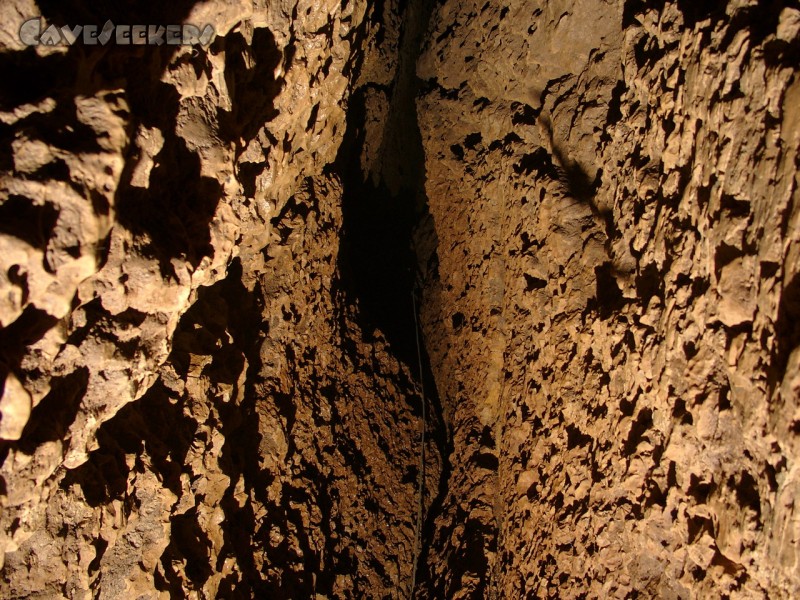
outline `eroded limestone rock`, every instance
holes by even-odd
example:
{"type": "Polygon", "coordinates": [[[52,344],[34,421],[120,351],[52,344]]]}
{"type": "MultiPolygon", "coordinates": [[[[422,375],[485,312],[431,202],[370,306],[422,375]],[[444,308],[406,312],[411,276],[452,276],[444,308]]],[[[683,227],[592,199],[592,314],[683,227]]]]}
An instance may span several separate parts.
{"type": "Polygon", "coordinates": [[[452,475],[427,564],[429,578],[421,597],[678,598],[703,597],[789,597],[799,594],[797,520],[790,497],[796,488],[798,390],[797,315],[797,47],[794,9],[735,2],[713,4],[614,2],[446,2],[438,7],[418,71],[427,91],[418,100],[432,226],[418,237],[438,267],[427,275],[424,329],[441,397],[453,429],[452,475]]]}
{"type": "Polygon", "coordinates": [[[5,157],[0,180],[0,312],[3,378],[0,555],[6,557],[1,586],[3,597],[298,597],[359,595],[409,589],[414,552],[419,420],[416,385],[408,368],[394,358],[380,332],[362,332],[362,318],[340,282],[341,180],[333,166],[348,126],[346,111],[353,88],[393,82],[401,12],[396,3],[337,2],[181,2],[130,14],[124,6],[14,2],[3,6],[1,62],[7,76],[23,79],[3,89],[0,112],[5,157]],[[23,47],[13,35],[23,21],[38,15],[54,24],[100,21],[213,24],[217,37],[209,47],[23,47]]]}
{"type": "Polygon", "coordinates": [[[800,488],[800,245],[798,189],[800,13],[787,3],[584,0],[373,3],[360,0],[186,1],[149,6],[131,14],[126,4],[12,0],[0,8],[0,141],[0,518],[1,596],[13,598],[322,597],[519,598],[775,598],[800,596],[797,497],[800,488]],[[212,23],[217,37],[208,47],[25,46],[17,36],[20,24],[36,15],[58,25],[95,22],[212,23]],[[421,382],[428,392],[425,453],[421,444],[421,382]],[[425,347],[414,345],[418,307],[425,347]]]}

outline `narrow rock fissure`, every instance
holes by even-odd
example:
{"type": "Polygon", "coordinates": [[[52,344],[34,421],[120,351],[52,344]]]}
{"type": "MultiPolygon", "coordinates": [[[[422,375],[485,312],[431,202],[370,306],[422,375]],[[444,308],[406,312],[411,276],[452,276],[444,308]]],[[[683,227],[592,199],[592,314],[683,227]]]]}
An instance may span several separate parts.
{"type": "Polygon", "coordinates": [[[419,477],[423,483],[420,493],[424,517],[416,526],[420,528],[421,544],[415,551],[411,597],[424,582],[434,520],[440,509],[447,490],[451,444],[426,346],[431,341],[426,339],[419,322],[420,303],[424,301],[426,266],[414,243],[430,218],[425,187],[425,158],[417,115],[416,98],[421,82],[417,79],[416,66],[435,3],[431,0],[409,0],[403,15],[397,72],[389,89],[367,84],[354,92],[347,114],[348,127],[337,162],[344,183],[342,248],[339,265],[343,285],[351,301],[359,305],[364,334],[378,330],[386,337],[395,356],[409,367],[418,379],[418,391],[422,390],[414,411],[425,420],[425,429],[413,443],[434,445],[442,462],[436,464],[427,452],[420,450],[420,457],[425,465],[419,477]],[[366,155],[367,133],[365,125],[369,118],[369,97],[375,93],[386,93],[390,98],[388,113],[385,118],[379,150],[369,169],[360,160],[366,155]]]}

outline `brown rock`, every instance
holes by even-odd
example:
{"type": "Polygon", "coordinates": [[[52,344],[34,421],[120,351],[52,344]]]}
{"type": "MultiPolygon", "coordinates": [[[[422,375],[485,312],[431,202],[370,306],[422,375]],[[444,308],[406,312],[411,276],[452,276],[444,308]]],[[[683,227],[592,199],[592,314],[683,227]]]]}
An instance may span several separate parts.
{"type": "Polygon", "coordinates": [[[133,12],[125,3],[51,3],[14,0],[0,8],[0,140],[0,596],[12,598],[161,597],[380,598],[776,598],[800,596],[797,496],[800,479],[800,286],[798,10],[785,4],[600,2],[313,1],[164,3],[133,12]],[[213,25],[216,34],[209,46],[24,45],[18,34],[22,23],[39,16],[57,27],[93,22],[213,25]]]}

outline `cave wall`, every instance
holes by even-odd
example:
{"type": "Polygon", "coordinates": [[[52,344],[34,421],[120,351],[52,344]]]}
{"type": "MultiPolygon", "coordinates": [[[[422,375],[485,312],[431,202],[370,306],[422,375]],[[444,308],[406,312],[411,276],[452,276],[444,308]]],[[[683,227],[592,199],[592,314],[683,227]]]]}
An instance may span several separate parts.
{"type": "Polygon", "coordinates": [[[656,2],[588,0],[577,2],[446,2],[438,4],[418,67],[421,89],[417,104],[425,153],[426,185],[431,221],[416,232],[426,281],[423,317],[426,344],[452,434],[449,489],[435,524],[421,597],[594,598],[774,598],[798,596],[798,395],[800,388],[797,287],[799,238],[797,76],[800,13],[780,2],[656,2]]]}
{"type": "Polygon", "coordinates": [[[410,597],[431,598],[600,598],[789,597],[800,595],[797,512],[800,373],[798,185],[800,13],[781,2],[738,0],[703,3],[625,0],[535,1],[184,1],[137,10],[125,3],[13,0],[0,9],[0,93],[0,554],[0,596],[12,598],[161,597],[410,597]],[[208,48],[23,47],[17,35],[21,22],[37,14],[51,23],[212,23],[218,36],[208,48]],[[419,311],[424,344],[417,357],[415,310],[419,311]],[[425,453],[420,444],[422,405],[427,415],[425,453]]]}
{"type": "Polygon", "coordinates": [[[3,4],[0,61],[5,80],[0,118],[3,147],[0,187],[0,314],[3,387],[0,428],[0,557],[4,557],[0,594],[6,598],[165,597],[392,597],[409,594],[416,533],[420,416],[418,386],[407,365],[398,361],[383,335],[362,318],[358,299],[342,276],[343,179],[349,157],[339,155],[344,138],[360,140],[365,163],[375,160],[381,130],[346,118],[351,99],[373,89],[384,98],[395,77],[402,7],[395,2],[178,2],[142,9],[119,3],[20,1],[3,4]],[[211,23],[218,34],[210,47],[23,47],[16,34],[22,22],[39,14],[55,25],[91,23],[211,23]]]}

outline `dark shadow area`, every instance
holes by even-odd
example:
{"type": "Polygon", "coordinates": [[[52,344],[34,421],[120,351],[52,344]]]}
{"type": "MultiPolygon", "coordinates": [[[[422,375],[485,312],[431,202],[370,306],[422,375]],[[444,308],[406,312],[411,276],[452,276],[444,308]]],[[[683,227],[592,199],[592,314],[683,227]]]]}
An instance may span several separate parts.
{"type": "Polygon", "coordinates": [[[554,164],[546,153],[540,160],[546,167],[545,171],[548,176],[553,176],[564,185],[569,195],[587,205],[591,210],[593,215],[604,224],[606,233],[609,239],[613,239],[616,232],[616,227],[613,221],[613,210],[599,206],[595,200],[596,193],[602,182],[602,170],[598,170],[594,178],[590,177],[585,168],[576,160],[572,160],[561,145],[555,141],[551,122],[546,116],[539,116],[546,129],[555,162],[554,164]]]}
{"type": "MultiPolygon", "coordinates": [[[[411,295],[416,277],[416,260],[411,244],[413,227],[419,218],[415,206],[418,189],[403,188],[398,195],[392,195],[385,183],[374,184],[363,176],[358,160],[364,140],[363,125],[366,119],[364,101],[366,89],[362,88],[352,97],[347,114],[347,131],[336,162],[344,183],[342,244],[338,262],[342,287],[350,301],[359,305],[363,331],[368,334],[378,328],[386,337],[397,357],[410,366],[416,364],[416,339],[411,295]]],[[[413,168],[424,169],[424,163],[416,163],[413,168]]]]}
{"type": "Polygon", "coordinates": [[[180,477],[185,458],[197,427],[196,422],[184,414],[184,403],[182,398],[178,402],[170,401],[171,393],[160,380],[138,401],[126,406],[100,428],[97,435],[99,449],[91,453],[87,463],[67,473],[62,484],[65,489],[75,484],[80,485],[87,503],[93,508],[124,497],[127,491],[127,481],[130,470],[126,462],[126,454],[140,455],[146,451],[155,470],[162,479],[164,487],[179,495],[181,490],[180,477]]]}
{"type": "MultiPolygon", "coordinates": [[[[227,581],[227,598],[270,597],[264,579],[254,562],[258,544],[266,540],[255,538],[260,526],[267,533],[272,520],[258,521],[248,503],[241,508],[233,497],[237,480],[244,475],[246,489],[265,500],[271,475],[260,470],[258,464],[260,436],[256,411],[257,396],[254,387],[260,365],[253,357],[258,357],[258,343],[267,327],[262,318],[263,306],[258,294],[249,292],[241,285],[242,268],[237,260],[229,267],[229,277],[213,286],[201,289],[196,302],[181,319],[173,338],[173,349],[168,361],[183,381],[203,375],[212,383],[232,385],[231,397],[239,395],[238,381],[247,356],[250,362],[242,404],[231,401],[217,404],[221,421],[204,423],[220,429],[226,439],[218,463],[232,482],[222,501],[225,519],[222,525],[224,541],[220,561],[233,555],[244,577],[227,581]],[[192,361],[193,356],[214,356],[199,373],[192,361]]],[[[180,498],[182,493],[181,474],[188,472],[193,479],[196,475],[187,464],[188,451],[194,442],[206,443],[188,393],[174,391],[174,385],[160,378],[141,399],[126,406],[100,428],[97,435],[99,448],[91,453],[87,463],[67,473],[61,484],[64,489],[79,485],[88,504],[94,508],[129,496],[128,481],[131,470],[152,469],[166,487],[180,498]],[[136,457],[133,467],[128,467],[130,454],[136,457]],[[142,461],[145,456],[150,466],[145,467],[142,461]]],[[[180,598],[184,592],[185,582],[171,565],[183,562],[190,585],[199,589],[217,567],[208,560],[210,542],[199,523],[196,510],[172,516],[170,541],[161,558],[162,574],[156,573],[156,588],[180,598]]],[[[100,326],[104,318],[101,313],[90,318],[100,326]]],[[[54,390],[59,400],[65,398],[64,389],[54,390]]],[[[95,571],[102,567],[100,556],[93,567],[95,571]]],[[[50,403],[47,414],[58,414],[50,403]]],[[[82,394],[73,395],[79,401],[82,394]]]]}
{"type": "Polygon", "coordinates": [[[711,18],[713,22],[726,19],[725,10],[728,3],[727,0],[677,0],[678,7],[684,17],[684,22],[686,26],[693,27],[700,21],[711,18]]]}
{"type": "MultiPolygon", "coordinates": [[[[571,159],[562,146],[555,141],[552,124],[546,116],[539,116],[541,122],[545,127],[553,156],[545,148],[539,148],[533,152],[524,156],[514,168],[518,174],[527,174],[535,173],[540,176],[559,181],[563,186],[566,194],[589,207],[596,223],[603,228],[606,238],[606,249],[620,234],[613,217],[613,210],[599,205],[594,198],[602,182],[602,169],[592,178],[583,166],[576,160],[571,159]]],[[[608,319],[627,303],[617,282],[618,273],[613,261],[609,260],[595,268],[596,282],[595,298],[589,302],[588,310],[596,310],[601,319],[608,319]]],[[[658,273],[653,273],[649,270],[637,277],[637,290],[639,294],[639,301],[646,305],[651,296],[660,292],[663,285],[658,283],[658,273]]],[[[528,288],[541,286],[540,282],[527,280],[528,288]]]]}
{"type": "Polygon", "coordinates": [[[95,24],[101,26],[109,19],[118,24],[182,24],[198,0],[174,0],[170,2],[143,2],[139,0],[93,0],[89,2],[84,0],[36,0],[37,5],[48,22],[58,25],[67,24],[95,24]]]}
{"type": "Polygon", "coordinates": [[[424,516],[422,526],[422,547],[418,559],[418,568],[417,589],[433,590],[431,584],[435,579],[429,568],[431,556],[437,556],[436,519],[441,515],[448,492],[452,468],[450,460],[453,450],[453,444],[445,418],[427,351],[423,344],[422,353],[422,364],[423,372],[421,378],[426,393],[428,410],[426,423],[427,434],[435,445],[441,458],[441,471],[439,475],[438,486],[435,490],[422,489],[423,505],[427,507],[424,516]]]}
{"type": "Polygon", "coordinates": [[[51,383],[51,391],[34,409],[17,445],[18,449],[24,454],[32,455],[38,446],[49,441],[59,441],[63,440],[69,428],[75,420],[81,400],[86,391],[89,380],[89,373],[85,366],[64,377],[55,379],[51,383]]]}
{"type": "Polygon", "coordinates": [[[779,19],[780,12],[787,4],[782,0],[758,0],[750,5],[742,5],[735,10],[732,16],[727,15],[727,9],[729,4],[728,0],[677,0],[678,7],[683,15],[685,26],[693,28],[699,23],[709,18],[713,27],[724,21],[730,21],[729,30],[719,46],[723,48],[729,45],[738,31],[745,28],[749,30],[751,42],[754,46],[762,43],[768,35],[775,32],[779,19]]]}
{"type": "Polygon", "coordinates": [[[774,390],[780,385],[785,376],[791,354],[800,344],[800,275],[796,274],[784,285],[779,304],[778,317],[774,327],[774,331],[777,339],[768,371],[768,380],[770,389],[774,390]]]}
{"type": "Polygon", "coordinates": [[[406,9],[397,76],[390,91],[391,99],[390,111],[385,123],[377,170],[372,176],[362,171],[359,159],[365,142],[366,98],[369,88],[365,86],[355,91],[348,107],[346,132],[334,166],[344,183],[342,244],[339,260],[342,287],[350,301],[358,304],[365,334],[379,328],[386,337],[397,357],[411,367],[417,363],[415,319],[411,296],[417,279],[417,258],[411,245],[414,229],[428,214],[424,185],[425,158],[417,120],[415,100],[419,84],[416,78],[415,67],[424,31],[432,9],[432,3],[427,0],[409,2],[406,9]]]}
{"type": "MultiPolygon", "coordinates": [[[[677,0],[678,7],[684,18],[684,24],[688,27],[694,27],[698,22],[709,18],[715,21],[724,19],[727,0],[677,0]]],[[[665,8],[665,0],[627,0],[624,5],[622,24],[623,28],[627,28],[639,22],[638,16],[647,11],[654,9],[661,11],[665,8]]]]}
{"type": "MultiPolygon", "coordinates": [[[[0,87],[0,110],[9,111],[20,105],[38,102],[56,90],[66,88],[74,83],[77,51],[73,51],[73,56],[55,54],[40,58],[32,47],[23,51],[0,53],[0,76],[5,81],[13,81],[15,85],[8,85],[0,87]]],[[[8,132],[12,127],[5,124],[0,124],[0,132],[8,132]]],[[[10,153],[10,148],[3,143],[3,154],[10,153]]]]}
{"type": "Polygon", "coordinates": [[[216,54],[225,50],[225,75],[227,87],[231,96],[232,108],[230,112],[219,110],[220,131],[226,141],[247,142],[255,137],[263,125],[277,116],[277,111],[274,107],[274,100],[282,88],[282,80],[276,80],[274,74],[283,57],[270,30],[265,28],[255,30],[250,46],[240,32],[233,32],[212,44],[211,51],[216,54]]]}
{"type": "Polygon", "coordinates": [[[595,294],[595,303],[590,302],[590,306],[596,303],[595,307],[601,319],[608,319],[625,305],[626,301],[620,289],[615,276],[615,272],[612,262],[608,261],[595,268],[596,285],[595,294]]]}
{"type": "MultiPolygon", "coordinates": [[[[246,492],[265,497],[272,475],[259,470],[260,441],[256,405],[260,397],[255,388],[260,364],[257,359],[259,343],[269,326],[263,321],[263,302],[258,291],[250,292],[241,284],[242,264],[237,260],[230,265],[227,278],[212,286],[201,290],[197,301],[184,316],[174,338],[172,361],[181,377],[198,377],[197,368],[192,366],[192,356],[200,355],[214,357],[202,370],[202,374],[215,384],[231,385],[231,401],[216,403],[220,419],[207,424],[220,430],[225,439],[218,463],[231,482],[220,504],[226,516],[222,525],[224,542],[219,557],[220,562],[233,555],[242,573],[242,579],[228,580],[228,598],[262,597],[265,592],[264,574],[259,571],[253,558],[257,551],[253,537],[259,523],[248,502],[242,508],[234,498],[235,487],[240,477],[244,477],[246,492]],[[244,389],[240,389],[239,378],[246,361],[248,365],[244,389]],[[232,399],[241,397],[240,403],[232,399]]],[[[166,578],[160,589],[181,595],[183,583],[170,565],[175,558],[191,557],[193,550],[186,540],[173,538],[161,558],[166,578]]],[[[185,571],[194,585],[201,586],[214,569],[222,568],[222,564],[210,565],[206,551],[194,556],[195,566],[185,571]]],[[[190,537],[206,538],[195,519],[184,522],[190,537]]]]}
{"type": "Polygon", "coordinates": [[[451,597],[462,589],[463,578],[468,575],[479,580],[477,585],[471,589],[474,598],[486,598],[490,574],[487,552],[495,552],[497,547],[497,532],[494,526],[483,522],[479,519],[471,519],[464,513],[455,522],[464,524],[463,536],[456,551],[451,554],[448,561],[448,570],[451,578],[445,588],[445,594],[441,596],[434,594],[434,597],[451,597]]]}
{"type": "Polygon", "coordinates": [[[187,576],[196,588],[201,589],[213,572],[208,560],[209,549],[211,548],[211,542],[204,532],[198,521],[197,509],[193,508],[183,514],[175,515],[170,519],[171,525],[170,545],[162,556],[162,564],[169,573],[173,561],[179,561],[183,558],[186,562],[185,571],[187,576]]]}
{"type": "MultiPolygon", "coordinates": [[[[334,167],[343,180],[343,228],[339,262],[340,284],[348,302],[357,304],[361,330],[368,336],[376,329],[382,332],[396,357],[410,368],[424,388],[427,408],[426,432],[429,442],[436,444],[443,463],[437,490],[420,490],[427,508],[422,525],[422,550],[418,559],[417,587],[425,586],[428,557],[435,530],[434,520],[440,513],[448,487],[450,468],[448,461],[452,449],[422,333],[417,331],[423,289],[437,276],[436,234],[425,193],[425,156],[417,118],[416,99],[421,83],[416,76],[416,63],[434,4],[431,0],[412,0],[406,7],[397,75],[389,92],[391,103],[374,172],[363,172],[360,162],[365,143],[367,114],[366,99],[370,89],[365,86],[353,92],[347,112],[347,128],[334,167]],[[424,241],[426,249],[414,248],[414,239],[424,241]]],[[[413,409],[421,416],[421,403],[418,397],[413,409]]]]}
{"type": "Polygon", "coordinates": [[[54,317],[30,304],[29,304],[15,321],[4,328],[0,329],[0,370],[5,365],[6,370],[17,370],[24,355],[25,348],[41,340],[44,336],[59,321],[54,317]]]}
{"type": "MultiPolygon", "coordinates": [[[[29,304],[17,319],[4,328],[0,328],[0,395],[4,390],[7,377],[10,372],[19,377],[21,364],[27,347],[41,340],[51,328],[58,324],[58,319],[39,309],[29,304]]],[[[24,297],[28,294],[27,281],[27,275],[21,275],[18,270],[12,269],[8,276],[10,280],[20,286],[24,297]]],[[[0,440],[0,450],[9,447],[14,443],[0,440]]],[[[38,412],[34,411],[28,424],[29,427],[38,412]]],[[[5,451],[0,456],[0,463],[5,460],[5,451]]],[[[52,390],[48,397],[52,395],[52,390]]]]}
{"type": "MultiPolygon", "coordinates": [[[[25,102],[36,102],[48,96],[53,97],[58,103],[69,102],[78,94],[90,95],[102,90],[116,89],[143,80],[146,87],[151,87],[160,77],[179,47],[170,45],[152,46],[128,46],[116,45],[113,40],[106,45],[86,45],[79,41],[68,47],[67,53],[39,58],[32,47],[20,52],[11,52],[0,55],[0,74],[8,76],[16,85],[4,87],[0,94],[0,105],[5,111],[25,102]]],[[[133,25],[138,24],[159,25],[182,24],[199,0],[178,0],[174,2],[146,3],[134,0],[101,0],[90,2],[79,0],[37,0],[36,4],[47,24],[57,26],[94,25],[100,28],[109,20],[118,25],[133,25]]]]}
{"type": "MultiPolygon", "coordinates": [[[[86,45],[78,41],[67,49],[66,53],[39,57],[33,48],[0,54],[0,75],[6,81],[13,81],[14,85],[4,86],[0,93],[0,109],[9,111],[20,104],[36,102],[50,95],[58,101],[69,101],[77,94],[89,94],[125,83],[117,78],[136,70],[147,71],[153,60],[160,62],[162,71],[154,74],[157,79],[176,50],[176,46],[117,46],[113,40],[106,45],[86,45]]],[[[176,0],[172,2],[149,3],[136,0],[37,0],[36,4],[47,24],[57,26],[96,25],[100,30],[108,20],[119,25],[145,24],[152,25],[182,24],[199,0],[176,0]]]]}
{"type": "MultiPolygon", "coordinates": [[[[200,176],[200,158],[187,148],[182,139],[173,135],[168,135],[168,141],[156,158],[157,166],[150,174],[149,190],[129,185],[135,162],[128,162],[123,176],[128,178],[126,184],[119,187],[117,199],[117,221],[142,240],[140,250],[148,257],[158,259],[163,276],[175,275],[170,259],[175,258],[186,260],[194,267],[198,266],[203,258],[213,253],[209,228],[210,223],[222,194],[222,188],[215,178],[200,176]]],[[[173,104],[177,116],[177,101],[173,104]]]]}
{"type": "Polygon", "coordinates": [[[469,595],[464,597],[477,598],[485,598],[490,576],[487,553],[497,551],[497,532],[494,526],[473,518],[461,507],[455,507],[452,521],[453,526],[440,532],[436,539],[432,539],[426,550],[426,560],[431,555],[440,559],[446,557],[447,568],[437,578],[429,571],[430,564],[426,562],[427,571],[422,586],[425,598],[451,598],[457,593],[463,595],[465,590],[469,590],[469,595]],[[455,527],[463,528],[457,540],[451,537],[455,527]],[[470,583],[464,586],[465,577],[469,578],[470,583]]]}
{"type": "MultiPolygon", "coordinates": [[[[165,56],[163,64],[155,64],[156,58],[151,56],[149,61],[141,64],[135,72],[124,72],[133,66],[123,67],[122,77],[129,82],[126,91],[132,114],[132,132],[139,126],[158,129],[164,135],[164,143],[159,153],[153,158],[154,164],[146,189],[131,185],[134,170],[140,158],[138,148],[131,145],[115,199],[118,221],[139,239],[139,250],[146,256],[158,260],[164,277],[174,275],[171,259],[182,258],[196,268],[204,257],[212,255],[209,226],[223,191],[216,178],[201,175],[200,159],[177,134],[176,128],[180,106],[180,95],[174,87],[160,81],[160,75],[169,60],[165,56]],[[142,77],[142,71],[153,75],[142,77]]],[[[204,66],[207,59],[203,56],[198,58],[204,66]]]]}
{"type": "MultiPolygon", "coordinates": [[[[677,5],[683,19],[683,26],[690,29],[703,28],[713,30],[723,26],[728,27],[718,43],[719,49],[725,49],[731,44],[738,32],[744,29],[748,30],[752,48],[762,44],[768,36],[775,33],[782,9],[788,5],[782,0],[758,0],[750,5],[744,4],[736,7],[730,16],[728,12],[730,3],[726,0],[677,0],[677,5]]],[[[766,42],[764,49],[764,58],[769,65],[795,66],[800,52],[800,43],[796,40],[792,43],[774,39],[766,42]]],[[[624,5],[622,23],[624,29],[642,23],[641,15],[649,10],[664,11],[665,0],[648,1],[644,0],[627,0],[624,5]]],[[[648,63],[652,63],[664,56],[664,48],[659,48],[653,37],[645,35],[635,47],[638,67],[642,67],[648,63]]]]}

